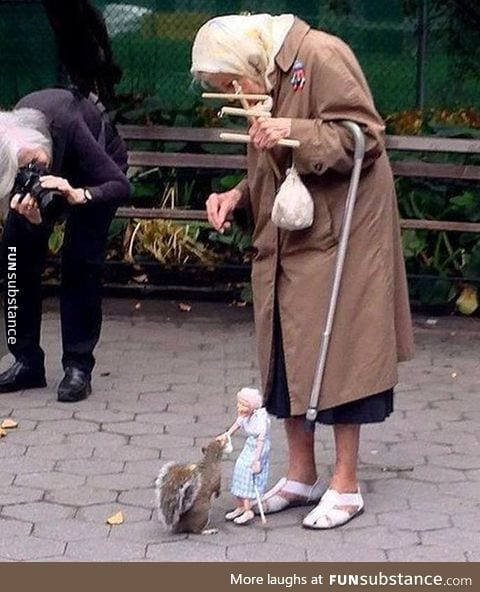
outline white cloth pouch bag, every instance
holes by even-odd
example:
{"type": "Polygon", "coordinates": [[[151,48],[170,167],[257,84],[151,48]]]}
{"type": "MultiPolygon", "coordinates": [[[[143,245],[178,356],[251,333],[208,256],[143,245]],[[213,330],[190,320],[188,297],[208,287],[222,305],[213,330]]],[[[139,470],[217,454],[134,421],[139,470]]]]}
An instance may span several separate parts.
{"type": "Polygon", "coordinates": [[[314,204],[311,195],[301,179],[294,165],[287,171],[286,177],[281,185],[275,198],[271,216],[272,220],[276,226],[282,229],[293,231],[308,228],[313,224],[314,214],[314,204]]]}

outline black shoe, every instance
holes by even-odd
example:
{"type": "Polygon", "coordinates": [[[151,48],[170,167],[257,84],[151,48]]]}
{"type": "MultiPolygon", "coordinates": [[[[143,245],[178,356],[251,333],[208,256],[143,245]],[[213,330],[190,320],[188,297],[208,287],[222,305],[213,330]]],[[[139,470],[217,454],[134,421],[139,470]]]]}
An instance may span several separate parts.
{"type": "Polygon", "coordinates": [[[8,369],[0,374],[0,393],[4,393],[15,392],[21,390],[35,388],[41,388],[46,387],[45,370],[41,367],[32,367],[21,361],[17,361],[8,369]]]}
{"type": "Polygon", "coordinates": [[[67,367],[65,371],[65,375],[58,387],[58,401],[63,402],[76,402],[87,398],[91,391],[91,377],[90,373],[85,372],[75,367],[67,367]]]}

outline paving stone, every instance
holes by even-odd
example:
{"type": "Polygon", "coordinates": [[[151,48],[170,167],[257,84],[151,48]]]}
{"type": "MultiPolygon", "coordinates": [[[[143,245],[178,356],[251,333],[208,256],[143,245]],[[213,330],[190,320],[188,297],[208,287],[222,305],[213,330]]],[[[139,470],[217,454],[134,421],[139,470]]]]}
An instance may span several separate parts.
{"type": "Polygon", "coordinates": [[[55,420],[72,419],[73,411],[69,408],[68,410],[64,408],[62,409],[58,409],[50,407],[42,407],[40,408],[24,409],[18,412],[19,417],[21,417],[21,422],[20,427],[22,427],[24,419],[28,419],[34,421],[55,420]]]}
{"type": "Polygon", "coordinates": [[[437,466],[446,467],[456,469],[480,469],[480,457],[476,455],[460,454],[451,454],[447,455],[437,456],[431,459],[431,463],[437,466]]]}
{"type": "Polygon", "coordinates": [[[103,424],[102,429],[106,432],[110,432],[118,434],[122,434],[129,436],[147,434],[163,434],[163,427],[164,426],[152,423],[145,423],[138,421],[130,421],[132,422],[112,423],[107,423],[103,424]]]}
{"type": "Polygon", "coordinates": [[[459,499],[471,500],[478,503],[480,499],[480,494],[479,490],[478,483],[472,482],[464,482],[459,487],[452,483],[443,483],[439,485],[439,489],[441,493],[454,496],[458,502],[459,499]]]}
{"type": "Polygon", "coordinates": [[[46,407],[48,399],[44,396],[48,393],[46,389],[33,389],[29,390],[29,394],[10,393],[6,394],[2,394],[2,404],[7,405],[12,407],[16,414],[21,410],[46,407]]]}
{"type": "Polygon", "coordinates": [[[56,470],[62,472],[71,473],[79,475],[89,475],[109,473],[117,473],[122,471],[124,463],[120,461],[100,460],[89,458],[90,459],[68,460],[59,461],[56,465],[56,470]]]}
{"type": "Polygon", "coordinates": [[[445,528],[439,530],[429,531],[421,533],[421,538],[423,545],[439,545],[453,549],[476,550],[480,549],[479,533],[471,530],[466,531],[458,528],[445,528]]]}
{"type": "Polygon", "coordinates": [[[33,473],[41,471],[49,471],[53,469],[56,461],[32,458],[28,458],[25,456],[22,457],[2,459],[0,466],[1,470],[6,472],[18,474],[33,473]]]}
{"type": "Polygon", "coordinates": [[[55,444],[59,444],[65,441],[66,437],[64,434],[49,432],[40,432],[35,430],[24,432],[20,430],[18,431],[11,431],[8,436],[9,443],[17,443],[21,445],[28,446],[55,444]]]}
{"type": "Polygon", "coordinates": [[[31,473],[17,476],[15,480],[15,485],[47,490],[46,491],[68,487],[75,488],[81,486],[85,483],[86,478],[83,476],[65,473],[49,472],[43,472],[39,473],[31,473]]]}
{"type": "Polygon", "coordinates": [[[7,541],[14,537],[19,537],[28,536],[31,532],[33,528],[33,524],[19,520],[11,519],[0,517],[0,530],[1,536],[3,540],[7,541]]]}
{"type": "Polygon", "coordinates": [[[173,534],[164,532],[161,527],[158,521],[154,520],[142,521],[121,525],[121,527],[112,527],[110,533],[109,540],[114,541],[122,541],[124,540],[146,544],[171,542],[183,540],[188,536],[185,534],[173,534]]]}
{"type": "Polygon", "coordinates": [[[144,487],[153,487],[156,476],[154,473],[148,476],[140,474],[129,473],[121,473],[123,474],[99,475],[89,477],[87,482],[90,487],[104,489],[119,491],[123,491],[132,489],[136,489],[144,487]]]}
{"type": "Polygon", "coordinates": [[[20,504],[9,506],[4,506],[2,510],[2,516],[16,518],[29,521],[30,522],[53,521],[65,519],[72,517],[75,509],[56,504],[45,502],[35,502],[33,503],[20,504]]]}
{"type": "Polygon", "coordinates": [[[206,562],[224,562],[226,557],[226,552],[224,547],[196,541],[192,538],[186,541],[183,541],[159,544],[152,544],[148,545],[147,554],[147,559],[159,562],[187,562],[191,561],[206,562]]]}
{"type": "Polygon", "coordinates": [[[155,479],[165,461],[162,457],[162,460],[156,459],[152,460],[138,461],[129,461],[125,463],[125,468],[124,470],[126,474],[135,474],[153,476],[155,479]]]}
{"type": "Polygon", "coordinates": [[[154,402],[139,400],[136,399],[130,395],[130,401],[119,401],[114,399],[108,400],[108,410],[119,410],[124,412],[137,414],[138,413],[145,413],[150,411],[155,412],[159,412],[166,411],[168,404],[163,401],[154,402]]]}
{"type": "Polygon", "coordinates": [[[160,454],[158,449],[130,445],[126,446],[103,448],[96,448],[94,454],[94,458],[104,459],[108,459],[116,461],[130,461],[132,462],[127,462],[125,466],[129,464],[140,463],[145,460],[147,461],[152,460],[158,461],[160,454]]]}
{"type": "Polygon", "coordinates": [[[52,431],[57,433],[70,434],[95,432],[99,430],[99,426],[95,423],[73,419],[69,420],[63,420],[47,421],[40,423],[37,429],[40,431],[52,431]]]}
{"type": "Polygon", "coordinates": [[[391,527],[401,530],[407,529],[413,531],[434,530],[451,526],[450,517],[446,514],[441,514],[437,512],[427,513],[420,511],[408,510],[396,512],[385,512],[378,515],[378,521],[380,525],[391,527]]]}
{"type": "Polygon", "coordinates": [[[307,560],[317,562],[386,562],[386,552],[381,549],[374,549],[361,545],[340,543],[335,545],[323,545],[321,538],[322,533],[318,533],[318,540],[316,545],[312,545],[307,548],[307,560]]]}
{"type": "Polygon", "coordinates": [[[84,486],[73,488],[68,488],[53,490],[45,495],[45,499],[48,501],[71,506],[83,506],[113,502],[117,497],[116,492],[105,489],[96,488],[84,486]]]}
{"type": "Polygon", "coordinates": [[[117,562],[134,559],[139,560],[144,558],[146,550],[146,544],[132,543],[123,541],[117,542],[100,539],[92,539],[87,541],[77,541],[69,542],[65,552],[65,556],[75,561],[113,562],[117,562]]]}
{"type": "Polygon", "coordinates": [[[115,448],[117,448],[123,445],[127,444],[128,438],[119,434],[115,434],[102,432],[95,432],[97,433],[85,434],[78,434],[66,436],[66,443],[81,447],[90,446],[96,449],[115,448]]]}
{"type": "Polygon", "coordinates": [[[233,544],[229,545],[227,549],[227,558],[229,561],[242,562],[248,561],[263,562],[285,562],[296,561],[301,562],[306,561],[307,557],[306,550],[303,548],[295,546],[291,542],[287,545],[283,544],[276,544],[268,542],[266,543],[255,543],[233,544]]]}
{"type": "Polygon", "coordinates": [[[166,411],[167,412],[151,413],[140,413],[135,416],[135,420],[145,423],[149,423],[163,425],[167,424],[171,426],[179,424],[182,425],[189,425],[195,423],[196,419],[195,414],[181,413],[177,413],[166,411]]]}
{"type": "Polygon", "coordinates": [[[155,501],[155,494],[153,484],[148,488],[143,488],[133,489],[121,493],[118,499],[120,503],[123,503],[146,508],[153,508],[155,501]]]}
{"type": "MultiPolygon", "coordinates": [[[[28,537],[36,514],[41,514],[30,537],[56,542],[77,540],[73,558],[56,549],[51,557],[31,557],[29,561],[99,560],[106,543],[105,560],[140,561],[192,560],[209,561],[232,560],[225,550],[238,546],[255,559],[263,552],[268,562],[288,548],[299,550],[308,561],[473,561],[478,560],[478,492],[480,445],[478,382],[473,379],[479,369],[480,322],[475,319],[461,319],[477,330],[450,335],[449,330],[416,328],[417,357],[400,368],[401,382],[396,389],[396,411],[388,421],[363,427],[359,473],[367,512],[339,530],[318,533],[301,529],[301,521],[309,508],[298,508],[268,517],[269,529],[264,531],[259,520],[243,530],[223,521],[232,501],[228,488],[235,462],[245,437],[235,438],[235,453],[222,464],[223,492],[213,504],[210,521],[221,530],[214,538],[165,534],[155,519],[153,482],[161,466],[169,460],[194,461],[200,457],[200,446],[232,422],[235,415],[235,391],[242,386],[259,383],[251,309],[236,309],[218,304],[196,303],[191,315],[181,315],[173,302],[142,301],[142,314],[132,314],[132,302],[107,300],[103,339],[99,345],[93,395],[88,400],[66,406],[56,401],[55,388],[1,395],[0,416],[14,413],[21,426],[2,442],[21,456],[0,458],[0,482],[7,491],[37,491],[70,504],[91,503],[98,490],[109,495],[121,493],[118,500],[75,508],[43,501],[27,501],[2,508],[0,523],[8,523],[7,537],[28,537]],[[123,525],[109,528],[104,522],[121,508],[126,519],[123,525]],[[413,471],[381,470],[409,464],[415,467],[413,471]],[[74,449],[92,453],[88,458],[74,458],[74,449]],[[49,451],[56,451],[50,460],[41,456],[49,451]],[[7,517],[12,509],[18,521],[7,517]],[[141,545],[129,550],[126,545],[141,545]]],[[[57,307],[43,319],[50,385],[61,379],[57,307]]],[[[282,421],[272,422],[271,483],[283,475],[288,452],[282,421]]],[[[315,444],[319,474],[327,481],[335,455],[332,429],[316,431],[315,444]]],[[[456,319],[440,319],[438,327],[460,321],[456,319]]]]}
{"type": "Polygon", "coordinates": [[[436,545],[416,545],[397,549],[392,549],[387,551],[388,560],[394,562],[434,562],[438,563],[449,562],[465,562],[465,554],[460,549],[456,549],[450,546],[436,545]]]}
{"type": "Polygon", "coordinates": [[[44,459],[48,460],[81,459],[90,458],[93,454],[94,446],[82,446],[71,444],[61,444],[57,445],[47,445],[31,446],[28,450],[26,456],[32,458],[44,459]]]}
{"type": "Polygon", "coordinates": [[[43,496],[43,491],[41,490],[13,485],[11,486],[0,487],[0,506],[4,505],[4,506],[29,502],[32,502],[41,500],[43,496]]]}
{"type": "Polygon", "coordinates": [[[46,522],[37,523],[34,527],[32,534],[36,537],[61,541],[73,541],[97,539],[105,539],[109,535],[110,527],[105,524],[93,524],[80,521],[80,520],[71,519],[69,520],[61,520],[50,523],[46,522]]]}
{"type": "MultiPolygon", "coordinates": [[[[392,498],[396,496],[411,499],[417,497],[426,498],[424,497],[435,498],[439,494],[439,486],[434,483],[421,482],[406,478],[400,478],[396,480],[380,480],[372,483],[372,487],[373,493],[377,493],[383,495],[387,498],[392,498]]],[[[413,471],[413,476],[416,471],[413,471]]]]}
{"type": "Polygon", "coordinates": [[[2,458],[8,458],[20,456],[23,456],[27,450],[26,446],[18,444],[13,444],[6,440],[10,436],[7,436],[0,441],[0,463],[2,458]]]}
{"type": "Polygon", "coordinates": [[[100,524],[105,524],[107,519],[118,512],[122,511],[125,524],[132,522],[142,522],[150,520],[153,512],[152,509],[146,509],[139,507],[124,504],[117,502],[116,503],[104,504],[100,504],[84,507],[79,509],[75,516],[75,519],[86,522],[100,524]]]}
{"type": "Polygon", "coordinates": [[[480,523],[477,519],[472,519],[472,511],[460,511],[456,508],[452,508],[450,512],[451,516],[451,520],[454,526],[462,530],[469,531],[480,532],[480,523]]]}
{"type": "Polygon", "coordinates": [[[133,436],[130,441],[131,445],[136,446],[163,449],[169,449],[188,448],[194,446],[194,438],[186,436],[172,436],[164,434],[152,434],[150,435],[133,436]]]}
{"type": "Polygon", "coordinates": [[[406,546],[413,545],[419,542],[418,534],[407,530],[400,530],[383,526],[369,527],[367,537],[364,529],[348,530],[343,533],[344,542],[359,545],[363,545],[367,547],[373,547],[386,550],[406,546]]]}
{"type": "Polygon", "coordinates": [[[63,553],[65,546],[64,542],[57,542],[45,539],[41,539],[32,537],[13,537],[6,540],[0,540],[0,557],[21,561],[27,561],[35,559],[58,555],[63,553]]]}
{"type": "MultiPolygon", "coordinates": [[[[416,467],[406,478],[414,480],[436,483],[449,482],[458,482],[466,480],[466,476],[464,471],[445,468],[432,465],[426,465],[428,466],[416,467]]],[[[435,460],[430,459],[432,463],[435,460]]]]}
{"type": "Polygon", "coordinates": [[[121,411],[110,410],[104,409],[106,410],[77,411],[74,415],[75,419],[95,422],[100,424],[109,423],[130,421],[134,419],[134,414],[121,411]]]}

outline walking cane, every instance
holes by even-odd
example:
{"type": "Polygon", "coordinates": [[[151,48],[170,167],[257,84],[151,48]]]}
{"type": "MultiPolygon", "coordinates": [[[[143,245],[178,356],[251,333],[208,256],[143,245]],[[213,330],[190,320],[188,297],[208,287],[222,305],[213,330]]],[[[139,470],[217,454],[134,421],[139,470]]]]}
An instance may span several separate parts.
{"type": "Polygon", "coordinates": [[[258,488],[256,481],[256,476],[254,473],[253,477],[254,489],[256,497],[257,505],[258,506],[261,518],[262,525],[265,527],[267,526],[267,522],[264,511],[263,504],[258,488]]]}
{"type": "Polygon", "coordinates": [[[309,404],[306,414],[306,428],[309,432],[314,430],[315,422],[318,412],[317,408],[325,372],[327,357],[338,297],[351,225],[365,150],[365,137],[358,124],[350,121],[339,122],[352,133],[355,145],[354,156],[354,164],[348,189],[346,203],[342,221],[342,225],[333,278],[333,282],[328,309],[327,317],[322,335],[321,344],[316,366],[309,404]]]}

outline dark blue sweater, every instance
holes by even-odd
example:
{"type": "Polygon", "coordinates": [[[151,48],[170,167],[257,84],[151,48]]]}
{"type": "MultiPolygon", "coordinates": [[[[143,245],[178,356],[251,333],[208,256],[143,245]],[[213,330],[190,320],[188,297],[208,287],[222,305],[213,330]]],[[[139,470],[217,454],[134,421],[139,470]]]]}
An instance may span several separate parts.
{"type": "Polygon", "coordinates": [[[31,108],[39,110],[46,116],[53,139],[53,160],[51,168],[51,174],[65,177],[74,188],[88,188],[92,196],[92,202],[118,205],[129,198],[131,189],[125,174],[127,169],[127,150],[125,144],[108,121],[105,127],[105,147],[98,141],[102,124],[102,114],[92,102],[65,89],[48,89],[31,93],[19,101],[16,108],[31,108]]]}

